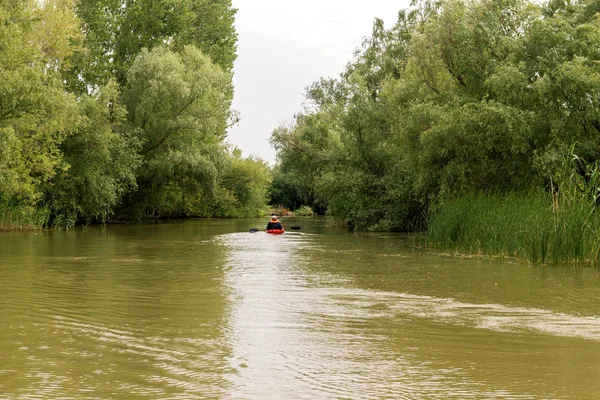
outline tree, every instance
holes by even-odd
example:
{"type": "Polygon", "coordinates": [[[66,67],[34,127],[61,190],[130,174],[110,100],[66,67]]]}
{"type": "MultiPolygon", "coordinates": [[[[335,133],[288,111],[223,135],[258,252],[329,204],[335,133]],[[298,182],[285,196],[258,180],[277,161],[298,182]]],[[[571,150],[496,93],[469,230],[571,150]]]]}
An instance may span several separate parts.
{"type": "MultiPolygon", "coordinates": [[[[419,225],[430,208],[452,198],[474,192],[527,191],[544,185],[564,163],[555,160],[576,142],[581,166],[593,165],[600,152],[600,79],[598,73],[600,26],[594,0],[575,3],[555,1],[543,6],[522,0],[483,0],[471,2],[450,0],[417,2],[413,9],[400,12],[397,24],[387,31],[380,20],[375,21],[372,36],[366,39],[353,60],[337,80],[321,80],[309,89],[307,99],[310,105],[297,119],[293,129],[279,129],[272,136],[278,155],[273,192],[282,197],[310,193],[314,200],[327,206],[328,212],[361,229],[408,229],[419,225]],[[323,122],[322,132],[335,132],[338,145],[329,153],[314,141],[312,120],[323,122]]],[[[585,167],[575,172],[583,177],[589,176],[585,167]]]]}
{"type": "Polygon", "coordinates": [[[40,199],[42,188],[57,172],[66,167],[60,150],[61,143],[75,130],[79,120],[76,98],[65,91],[60,73],[65,69],[80,37],[78,22],[71,9],[71,3],[66,0],[51,0],[40,2],[33,0],[0,3],[0,111],[0,198],[16,198],[25,203],[34,204],[40,199]]]}
{"type": "Polygon", "coordinates": [[[234,149],[228,158],[223,169],[219,175],[216,198],[213,215],[221,217],[257,217],[265,212],[267,199],[266,197],[268,188],[271,182],[271,174],[265,161],[255,157],[242,158],[240,149],[234,149]]]}
{"type": "Polygon", "coordinates": [[[115,77],[121,86],[125,86],[128,71],[137,56],[143,48],[150,50],[158,46],[166,46],[176,51],[181,51],[186,45],[194,45],[199,48],[224,70],[230,73],[236,56],[236,47],[237,37],[233,23],[236,10],[232,7],[231,0],[78,0],[77,12],[84,24],[86,51],[78,54],[78,62],[70,72],[69,79],[73,88],[83,91],[88,90],[89,84],[95,87],[105,84],[109,78],[115,77]]]}
{"type": "Polygon", "coordinates": [[[49,206],[55,221],[60,220],[63,224],[71,225],[78,221],[88,222],[95,221],[106,222],[125,195],[136,188],[136,171],[140,161],[138,141],[125,133],[116,132],[114,128],[119,128],[125,119],[126,112],[123,106],[119,104],[119,94],[116,82],[111,80],[96,96],[84,96],[80,99],[79,106],[82,119],[77,130],[62,143],[61,148],[67,168],[59,172],[46,187],[45,204],[49,206]]]}
{"type": "Polygon", "coordinates": [[[176,43],[179,48],[187,44],[191,44],[197,47],[205,54],[209,56],[214,63],[222,68],[226,72],[231,73],[233,69],[233,64],[237,57],[237,35],[234,24],[235,19],[236,9],[232,7],[232,0],[191,0],[189,8],[193,18],[187,29],[183,31],[179,39],[176,43]]]}
{"type": "Polygon", "coordinates": [[[194,196],[202,192],[205,203],[213,196],[218,174],[226,154],[224,142],[227,126],[231,121],[230,100],[228,96],[229,76],[193,46],[186,46],[181,55],[162,47],[157,47],[150,51],[143,49],[128,71],[127,84],[123,94],[124,103],[128,111],[128,129],[141,145],[140,155],[143,161],[137,177],[138,189],[129,199],[130,205],[136,205],[142,214],[163,215],[182,213],[186,196],[194,196]]]}

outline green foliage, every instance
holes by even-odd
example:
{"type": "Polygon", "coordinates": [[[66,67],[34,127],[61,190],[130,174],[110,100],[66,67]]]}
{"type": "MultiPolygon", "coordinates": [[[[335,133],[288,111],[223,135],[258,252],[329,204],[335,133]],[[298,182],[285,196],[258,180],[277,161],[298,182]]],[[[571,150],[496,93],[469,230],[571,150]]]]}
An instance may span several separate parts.
{"type": "Polygon", "coordinates": [[[229,0],[44,0],[0,1],[0,229],[48,226],[68,229],[77,223],[104,222],[115,217],[120,219],[165,216],[254,216],[264,211],[271,174],[264,161],[252,158],[242,159],[239,152],[230,153],[225,139],[228,126],[235,121],[235,113],[230,110],[233,88],[231,82],[237,38],[233,23],[236,11],[229,0]]]}
{"type": "Polygon", "coordinates": [[[410,38],[410,27],[414,19],[401,14],[400,22],[390,31],[385,31],[380,20],[375,22],[373,38],[365,40],[363,52],[358,54],[356,61],[350,64],[339,81],[321,79],[307,89],[307,107],[304,112],[298,115],[293,126],[279,128],[272,133],[271,141],[278,153],[279,164],[275,169],[272,190],[272,203],[295,207],[305,204],[318,212],[326,208],[329,214],[345,219],[351,225],[361,229],[384,229],[397,230],[408,229],[414,218],[408,215],[412,213],[415,204],[412,194],[402,186],[408,180],[397,173],[404,167],[397,164],[398,141],[392,131],[386,108],[387,99],[382,96],[388,80],[399,78],[407,60],[407,44],[410,38]]]}
{"type": "Polygon", "coordinates": [[[453,195],[492,188],[498,190],[519,190],[526,189],[535,183],[535,172],[532,168],[533,147],[529,121],[531,116],[516,109],[490,101],[483,103],[471,103],[458,107],[453,106],[434,108],[428,112],[433,115],[431,128],[421,134],[418,141],[410,145],[418,153],[416,169],[421,172],[418,178],[424,191],[438,190],[441,195],[449,194],[453,195]]]}
{"type": "Polygon", "coordinates": [[[180,55],[161,46],[150,51],[143,50],[130,68],[123,99],[128,111],[128,127],[141,146],[142,165],[137,174],[138,190],[130,196],[129,200],[142,214],[163,216],[183,213],[186,198],[201,193],[203,199],[212,198],[220,169],[226,158],[223,141],[228,122],[230,101],[226,93],[229,83],[227,75],[196,48],[188,45],[180,55]]]}
{"type": "Polygon", "coordinates": [[[234,62],[237,57],[236,53],[237,45],[237,35],[234,25],[234,21],[237,10],[232,7],[232,0],[189,0],[187,8],[192,15],[191,23],[181,33],[180,38],[175,42],[179,47],[189,44],[195,45],[205,54],[209,56],[213,62],[226,72],[232,72],[234,62]]]}
{"type": "Polygon", "coordinates": [[[74,96],[65,92],[60,74],[73,50],[73,44],[78,38],[76,19],[69,10],[67,1],[48,1],[41,3],[32,1],[4,2],[0,4],[0,97],[0,194],[4,199],[11,198],[33,206],[41,196],[41,187],[54,177],[65,166],[59,145],[74,131],[78,121],[77,104],[74,96]]]}
{"type": "MultiPolygon", "coordinates": [[[[277,151],[280,162],[273,175],[273,184],[271,188],[271,204],[281,204],[291,208],[307,203],[317,210],[321,208],[316,195],[316,185],[318,177],[322,172],[321,167],[328,167],[341,151],[342,144],[339,133],[341,127],[335,116],[324,113],[317,113],[298,117],[296,125],[289,127],[281,126],[272,133],[271,143],[277,151]]],[[[329,82],[323,81],[321,86],[314,85],[310,90],[318,97],[317,101],[330,105],[332,111],[337,105],[331,104],[331,97],[337,95],[329,93],[328,86],[329,82]]]]}
{"type": "Polygon", "coordinates": [[[47,225],[50,217],[49,209],[36,207],[22,203],[13,199],[8,199],[0,198],[0,231],[25,230],[35,230],[47,225]]]}
{"type": "Polygon", "coordinates": [[[269,189],[270,199],[269,205],[270,204],[280,205],[289,209],[296,209],[295,205],[298,199],[305,199],[308,197],[306,193],[311,189],[305,185],[303,188],[303,177],[295,171],[286,172],[282,172],[280,167],[278,166],[272,171],[272,181],[269,189]]]}
{"type": "Polygon", "coordinates": [[[267,197],[267,193],[271,180],[271,174],[267,164],[262,160],[254,157],[242,158],[240,150],[234,150],[221,174],[219,181],[219,189],[216,196],[216,200],[213,213],[214,216],[225,217],[257,217],[265,214],[266,210],[267,197]]]}
{"type": "Polygon", "coordinates": [[[303,206],[298,209],[294,211],[294,214],[298,216],[311,216],[315,215],[315,212],[310,207],[306,206],[303,206]]]}
{"type": "Polygon", "coordinates": [[[527,195],[519,194],[487,195],[468,195],[445,203],[430,217],[427,235],[427,242],[429,247],[452,249],[456,251],[480,254],[511,256],[534,263],[563,263],[568,262],[597,264],[600,260],[600,216],[596,213],[590,214],[589,204],[581,198],[557,208],[556,199],[545,193],[527,195]]]}
{"type": "Polygon", "coordinates": [[[86,34],[84,42],[87,50],[79,52],[75,63],[69,75],[71,86],[85,92],[87,85],[103,85],[112,77],[117,79],[120,84],[124,85],[131,65],[144,48],[151,50],[155,47],[170,46],[172,50],[181,51],[187,45],[193,45],[201,49],[217,65],[227,72],[231,72],[236,56],[236,47],[237,37],[233,23],[236,10],[231,6],[231,0],[141,0],[137,1],[115,0],[77,0],[77,12],[85,27],[86,34]]]}
{"type": "MultiPolygon", "coordinates": [[[[318,81],[307,90],[307,108],[296,117],[295,125],[278,128],[271,137],[278,155],[271,196],[281,203],[325,207],[329,213],[360,229],[387,230],[415,230],[426,226],[429,210],[475,193],[551,192],[558,186],[563,193],[578,185],[564,182],[591,182],[593,174],[588,171],[600,156],[600,69],[600,23],[596,1],[536,3],[520,0],[436,1],[415,2],[412,9],[399,12],[398,24],[386,30],[380,20],[374,22],[373,32],[338,79],[318,81]],[[565,151],[576,141],[578,158],[574,161],[565,151]],[[314,134],[314,121],[319,121],[320,137],[314,134]],[[326,145],[318,137],[335,139],[326,145]]],[[[580,199],[567,206],[575,210],[582,204],[580,199]]]]}
{"type": "Polygon", "coordinates": [[[548,157],[549,153],[545,153],[546,160],[539,162],[552,171],[550,192],[516,193],[488,195],[470,194],[444,202],[430,215],[426,242],[432,247],[443,247],[465,252],[512,256],[535,263],[583,263],[600,264],[600,219],[597,208],[600,197],[600,167],[598,161],[587,163],[575,154],[576,143],[567,150],[553,158],[548,157]]]}
{"type": "Polygon", "coordinates": [[[140,161],[137,139],[114,131],[113,127],[118,126],[124,121],[126,111],[119,103],[119,95],[116,82],[110,81],[96,96],[83,96],[79,103],[82,120],[77,131],[63,142],[61,149],[68,167],[54,178],[51,185],[46,186],[46,203],[52,211],[55,222],[62,221],[61,225],[68,226],[68,222],[83,221],[87,223],[97,220],[105,222],[124,196],[137,186],[135,173],[140,161]]]}

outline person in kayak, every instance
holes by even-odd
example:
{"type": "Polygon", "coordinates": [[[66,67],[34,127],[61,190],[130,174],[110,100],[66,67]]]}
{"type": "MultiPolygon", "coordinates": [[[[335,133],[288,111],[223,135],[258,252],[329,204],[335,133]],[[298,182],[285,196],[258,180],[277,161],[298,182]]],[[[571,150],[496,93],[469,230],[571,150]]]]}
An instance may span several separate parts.
{"type": "Polygon", "coordinates": [[[267,225],[266,229],[267,231],[272,230],[283,230],[283,227],[276,214],[274,213],[273,213],[270,220],[267,225]]]}

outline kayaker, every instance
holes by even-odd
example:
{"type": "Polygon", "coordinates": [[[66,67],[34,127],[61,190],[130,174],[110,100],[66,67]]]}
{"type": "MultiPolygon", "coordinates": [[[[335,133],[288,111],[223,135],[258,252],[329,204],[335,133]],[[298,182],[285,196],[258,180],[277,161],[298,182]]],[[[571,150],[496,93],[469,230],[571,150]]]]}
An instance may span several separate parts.
{"type": "Polygon", "coordinates": [[[283,227],[276,214],[272,212],[271,218],[267,225],[266,229],[267,231],[272,230],[283,230],[283,227]]]}

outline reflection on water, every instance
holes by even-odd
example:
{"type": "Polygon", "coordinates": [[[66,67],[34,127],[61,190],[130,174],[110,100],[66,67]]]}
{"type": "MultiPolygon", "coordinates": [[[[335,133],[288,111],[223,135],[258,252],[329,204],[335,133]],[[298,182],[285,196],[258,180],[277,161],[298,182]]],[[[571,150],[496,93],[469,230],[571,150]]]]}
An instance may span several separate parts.
{"type": "Polygon", "coordinates": [[[535,268],[498,261],[464,260],[432,256],[409,249],[403,236],[370,234],[352,235],[324,226],[320,220],[306,219],[293,224],[303,226],[302,232],[275,236],[247,231],[264,221],[189,221],[172,224],[93,228],[83,231],[0,236],[0,324],[0,398],[151,399],[228,398],[232,399],[329,398],[481,399],[598,398],[600,394],[600,314],[597,307],[600,289],[596,270],[535,268]]]}
{"type": "MultiPolygon", "coordinates": [[[[487,335],[488,344],[474,359],[497,358],[502,349],[493,342],[512,332],[519,336],[525,334],[533,341],[541,339],[537,335],[568,336],[600,341],[600,319],[593,317],[578,317],[534,308],[508,307],[498,304],[481,304],[465,303],[451,299],[357,288],[352,276],[345,277],[328,273],[314,273],[313,260],[303,257],[302,251],[318,245],[320,238],[311,235],[289,236],[275,240],[268,237],[252,238],[240,233],[221,237],[229,250],[226,280],[231,288],[233,311],[229,324],[230,340],[233,354],[232,365],[238,371],[230,378],[235,384],[232,398],[313,398],[317,397],[386,398],[538,398],[534,391],[530,392],[532,378],[541,380],[538,384],[553,387],[542,382],[548,370],[560,370],[560,362],[554,367],[535,366],[543,371],[529,375],[527,386],[496,377],[501,384],[480,379],[480,373],[473,374],[474,365],[452,364],[433,356],[445,347],[457,346],[456,336],[463,340],[460,351],[470,353],[474,351],[469,340],[487,335]],[[433,345],[440,349],[427,348],[433,345]]],[[[524,359],[530,355],[525,343],[516,342],[504,360],[510,378],[510,368],[536,362],[524,359]]],[[[596,387],[594,379],[600,377],[597,370],[589,380],[596,387]]],[[[546,391],[544,395],[559,396],[560,386],[555,393],[546,391]]],[[[600,357],[594,356],[591,363],[598,362],[600,357]]]]}
{"type": "Polygon", "coordinates": [[[224,397],[226,385],[222,377],[229,369],[223,362],[229,355],[228,344],[222,341],[221,328],[226,306],[222,280],[223,247],[213,244],[213,234],[206,234],[204,225],[170,224],[162,226],[120,227],[111,229],[93,228],[84,231],[3,237],[1,262],[4,279],[0,283],[1,330],[0,335],[0,398],[38,398],[47,399],[88,398],[92,399],[187,398],[201,394],[210,397],[224,397]]]}

